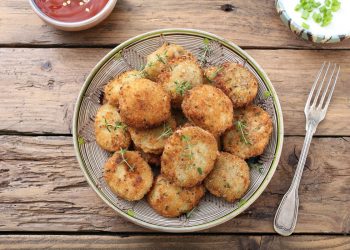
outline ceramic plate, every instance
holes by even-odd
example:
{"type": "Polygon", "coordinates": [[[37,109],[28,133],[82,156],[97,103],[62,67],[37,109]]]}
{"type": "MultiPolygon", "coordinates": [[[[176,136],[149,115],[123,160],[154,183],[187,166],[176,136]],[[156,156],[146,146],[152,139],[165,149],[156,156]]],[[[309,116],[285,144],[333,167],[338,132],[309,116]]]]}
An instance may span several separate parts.
{"type": "Polygon", "coordinates": [[[283,121],[281,109],[277,95],[269,79],[263,70],[247,53],[231,42],[212,34],[197,30],[181,29],[168,29],[149,32],[130,39],[118,46],[106,55],[93,69],[84,84],[77,101],[73,121],[73,135],[75,149],[80,166],[92,188],[101,198],[105,202],[120,215],[139,225],[156,230],[170,232],[191,232],[206,229],[228,221],[244,211],[257,199],[266,187],[275,172],[281,153],[283,141],[283,121]],[[107,82],[118,74],[131,69],[139,69],[146,63],[146,56],[157,49],[165,41],[180,45],[198,57],[203,54],[203,45],[209,41],[209,53],[207,53],[207,66],[220,64],[227,61],[240,63],[255,75],[259,83],[259,91],[254,103],[264,108],[271,116],[273,121],[273,131],[271,139],[263,155],[255,159],[255,163],[250,172],[251,182],[249,189],[242,199],[234,203],[229,203],[208,193],[203,198],[196,209],[189,215],[185,215],[175,218],[166,218],[159,215],[148,205],[145,199],[135,202],[129,202],[119,198],[111,192],[103,177],[103,166],[110,154],[99,147],[95,142],[94,127],[94,117],[103,100],[103,89],[107,82]]]}

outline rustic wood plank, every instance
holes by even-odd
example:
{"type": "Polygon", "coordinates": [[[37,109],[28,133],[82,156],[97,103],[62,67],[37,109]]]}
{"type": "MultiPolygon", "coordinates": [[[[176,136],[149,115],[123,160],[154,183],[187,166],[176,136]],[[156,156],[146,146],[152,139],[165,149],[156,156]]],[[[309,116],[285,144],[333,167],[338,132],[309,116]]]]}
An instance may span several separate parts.
{"type": "MultiPolygon", "coordinates": [[[[71,134],[71,120],[75,101],[86,76],[101,57],[109,51],[108,49],[25,49],[19,48],[15,49],[4,48],[0,50],[0,86],[1,90],[0,129],[2,133],[18,132],[71,134]]],[[[322,61],[327,60],[338,62],[343,66],[339,82],[337,87],[325,121],[320,125],[317,131],[317,135],[350,135],[350,128],[348,124],[350,117],[350,89],[347,85],[350,81],[350,68],[346,66],[350,64],[350,51],[271,50],[247,50],[266,71],[278,92],[284,113],[285,133],[289,135],[300,135],[305,133],[304,125],[305,121],[303,111],[309,90],[322,61]]]]}
{"type": "MultiPolygon", "coordinates": [[[[125,220],[117,215],[114,211],[102,202],[88,185],[85,180],[76,161],[70,137],[42,136],[37,137],[25,136],[0,136],[0,231],[95,231],[118,232],[151,232],[125,220]]],[[[300,208],[296,233],[340,233],[345,234],[350,232],[350,216],[349,212],[350,200],[350,169],[348,165],[350,158],[349,137],[344,138],[315,138],[312,144],[300,188],[300,208]]],[[[303,140],[303,137],[286,137],[280,164],[268,188],[256,202],[240,216],[224,224],[206,231],[213,233],[223,232],[234,233],[274,233],[272,223],[276,209],[283,195],[287,190],[290,184],[303,140]]]]}
{"type": "Polygon", "coordinates": [[[262,236],[261,244],[260,245],[260,249],[267,250],[294,249],[323,249],[342,250],[349,249],[350,243],[350,237],[346,236],[320,236],[310,235],[308,236],[292,236],[288,237],[274,236],[262,236]]]}
{"type": "Polygon", "coordinates": [[[19,249],[93,249],[212,249],[217,248],[228,249],[258,249],[260,244],[261,236],[180,236],[178,235],[168,236],[109,236],[83,235],[79,236],[57,235],[27,235],[23,236],[9,235],[0,236],[0,249],[6,250],[19,249]]]}
{"type": "Polygon", "coordinates": [[[0,238],[0,249],[8,250],[17,249],[118,249],[263,249],[275,250],[284,249],[286,250],[291,249],[332,249],[337,250],[344,249],[348,249],[350,242],[350,238],[345,236],[292,236],[288,237],[276,236],[253,236],[231,235],[147,235],[141,236],[135,235],[123,236],[113,235],[115,236],[99,235],[63,235],[2,235],[0,238]]]}
{"type": "Polygon", "coordinates": [[[274,6],[274,0],[252,1],[237,0],[232,2],[221,0],[203,0],[197,1],[185,0],[180,2],[176,0],[161,1],[153,0],[144,1],[132,0],[118,1],[117,5],[111,16],[99,26],[87,31],[72,33],[59,31],[47,25],[36,16],[26,1],[18,0],[11,1],[0,1],[1,24],[0,29],[0,44],[7,45],[75,45],[82,46],[86,45],[107,46],[116,44],[134,36],[154,29],[179,27],[201,29],[220,35],[242,46],[249,47],[271,47],[328,48],[350,48],[350,40],[339,44],[318,46],[298,39],[282,24],[274,6]],[[231,3],[233,11],[224,11],[231,9],[224,6],[231,3]]]}

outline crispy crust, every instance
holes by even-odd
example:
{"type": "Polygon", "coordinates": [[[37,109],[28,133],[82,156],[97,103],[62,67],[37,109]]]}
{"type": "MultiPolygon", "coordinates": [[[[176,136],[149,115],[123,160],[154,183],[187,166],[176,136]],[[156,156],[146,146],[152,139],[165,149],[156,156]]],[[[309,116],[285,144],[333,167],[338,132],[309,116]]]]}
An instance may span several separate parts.
{"type": "Polygon", "coordinates": [[[176,217],[180,215],[190,211],[198,204],[200,200],[205,194],[205,189],[203,185],[199,185],[191,188],[182,188],[177,186],[170,182],[164,177],[160,175],[156,177],[156,178],[152,188],[150,192],[147,197],[147,200],[149,204],[156,212],[165,217],[176,217]]]}
{"type": "Polygon", "coordinates": [[[256,156],[261,155],[266,147],[270,139],[272,133],[273,127],[272,121],[270,115],[265,111],[261,108],[255,105],[251,105],[243,109],[236,111],[236,116],[235,120],[244,122],[246,126],[245,132],[248,143],[242,140],[242,133],[234,126],[223,134],[223,144],[224,150],[245,159],[256,156]]]}
{"type": "Polygon", "coordinates": [[[188,126],[177,130],[172,136],[170,136],[165,145],[161,160],[161,174],[169,180],[182,187],[192,187],[197,185],[203,181],[205,177],[209,174],[213,167],[218,153],[217,143],[214,136],[208,132],[198,127],[192,126],[188,126]]]}
{"type": "Polygon", "coordinates": [[[161,72],[166,66],[166,65],[171,59],[179,57],[185,55],[190,55],[190,53],[180,46],[175,44],[170,44],[164,43],[162,46],[155,51],[149,55],[147,57],[147,63],[144,69],[144,71],[147,77],[148,78],[154,81],[157,81],[158,77],[158,76],[161,72]]]}
{"type": "Polygon", "coordinates": [[[171,98],[172,106],[176,108],[180,108],[183,100],[184,94],[190,89],[203,83],[203,72],[195,58],[192,56],[180,56],[182,57],[175,58],[170,61],[165,69],[159,74],[158,79],[161,84],[166,91],[170,94],[171,98]],[[182,92],[180,86],[186,86],[182,92]]]}
{"type": "Polygon", "coordinates": [[[99,146],[104,149],[111,152],[119,150],[121,148],[128,148],[130,144],[131,140],[129,132],[124,128],[116,128],[115,125],[119,122],[121,122],[121,118],[116,108],[108,103],[101,106],[97,112],[94,125],[96,141],[99,146]],[[107,129],[107,124],[111,125],[107,129]]]}
{"type": "Polygon", "coordinates": [[[115,152],[112,157],[109,158],[105,164],[104,169],[104,177],[107,183],[113,192],[118,196],[129,201],[133,201],[142,199],[149,191],[152,185],[153,179],[153,175],[152,171],[150,167],[145,160],[141,157],[139,153],[134,151],[128,151],[124,153],[124,158],[128,160],[126,161],[135,169],[131,170],[123,160],[122,156],[119,152],[115,152]]]}
{"type": "Polygon", "coordinates": [[[137,79],[132,82],[127,83],[122,86],[120,93],[119,104],[121,118],[128,126],[136,128],[144,129],[158,126],[168,119],[171,115],[170,108],[170,96],[160,85],[147,79],[137,79]]]}
{"type": "Polygon", "coordinates": [[[130,70],[132,71],[127,71],[122,73],[112,80],[106,85],[104,90],[105,96],[106,101],[110,104],[117,107],[119,106],[119,96],[120,90],[123,84],[130,82],[136,79],[142,78],[142,76],[139,71],[135,70],[130,70]]]}
{"type": "Polygon", "coordinates": [[[157,127],[149,129],[137,129],[129,127],[128,129],[130,133],[132,139],[135,145],[146,153],[161,154],[164,148],[165,143],[169,136],[174,132],[176,128],[176,124],[175,119],[171,117],[161,125],[157,127]],[[171,131],[168,133],[166,132],[171,131]]]}
{"type": "Polygon", "coordinates": [[[214,168],[205,180],[204,183],[209,192],[216,196],[224,198],[227,202],[233,202],[238,199],[244,196],[249,187],[250,183],[250,177],[248,164],[242,159],[229,153],[221,152],[216,161],[214,168]]]}
{"type": "Polygon", "coordinates": [[[233,120],[233,108],[231,100],[219,89],[215,87],[208,85],[202,85],[194,88],[187,93],[182,104],[182,109],[185,115],[191,122],[204,129],[207,130],[215,135],[219,135],[227,129],[232,126],[233,120]]]}
{"type": "Polygon", "coordinates": [[[205,77],[210,83],[219,88],[228,96],[229,96],[232,101],[234,108],[238,108],[243,107],[249,104],[253,101],[257,94],[258,90],[258,84],[257,80],[253,74],[248,70],[241,65],[231,62],[227,62],[218,67],[211,67],[205,70],[205,77]]]}

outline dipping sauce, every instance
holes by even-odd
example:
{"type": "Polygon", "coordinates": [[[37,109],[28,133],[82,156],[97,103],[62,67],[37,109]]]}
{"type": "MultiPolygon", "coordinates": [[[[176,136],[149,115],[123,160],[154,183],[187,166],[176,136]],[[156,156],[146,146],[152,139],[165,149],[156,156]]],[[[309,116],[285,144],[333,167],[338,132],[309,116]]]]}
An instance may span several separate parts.
{"type": "MultiPolygon", "coordinates": [[[[306,20],[302,18],[301,12],[295,10],[296,5],[300,3],[300,0],[282,0],[283,5],[289,17],[296,23],[302,27],[303,23],[307,23],[308,27],[307,28],[310,32],[316,34],[329,36],[342,34],[346,34],[350,33],[350,0],[338,0],[341,4],[340,9],[333,13],[333,17],[331,22],[326,26],[322,26],[314,21],[312,17],[313,12],[309,16],[311,17],[306,20]]],[[[323,5],[324,5],[326,0],[315,0],[323,5]]]]}
{"type": "Polygon", "coordinates": [[[104,7],[107,4],[108,0],[35,0],[36,5],[38,6],[43,13],[50,17],[59,21],[68,22],[76,22],[85,20],[90,18],[94,16],[100,12],[104,7]]]}

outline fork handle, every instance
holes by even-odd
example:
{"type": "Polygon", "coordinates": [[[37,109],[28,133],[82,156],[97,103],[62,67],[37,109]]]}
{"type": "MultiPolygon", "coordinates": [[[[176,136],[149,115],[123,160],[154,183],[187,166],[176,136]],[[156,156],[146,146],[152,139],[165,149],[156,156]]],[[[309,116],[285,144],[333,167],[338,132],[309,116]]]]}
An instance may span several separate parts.
{"type": "Polygon", "coordinates": [[[284,236],[288,236],[292,234],[295,228],[297,220],[299,203],[298,190],[302,174],[313,135],[315,133],[316,127],[315,123],[309,122],[307,125],[307,130],[302,150],[300,156],[296,171],[291,185],[289,189],[283,198],[277,210],[274,221],[274,228],[277,233],[284,236]]]}

